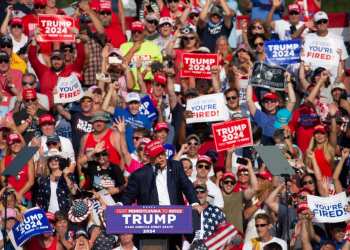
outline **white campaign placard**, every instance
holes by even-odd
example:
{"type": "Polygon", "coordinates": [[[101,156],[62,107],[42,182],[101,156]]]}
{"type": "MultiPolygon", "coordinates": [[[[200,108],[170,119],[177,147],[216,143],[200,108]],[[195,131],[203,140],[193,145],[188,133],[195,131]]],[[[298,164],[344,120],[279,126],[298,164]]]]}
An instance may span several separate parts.
{"type": "Polygon", "coordinates": [[[229,114],[228,109],[225,103],[225,98],[223,93],[214,94],[206,95],[194,98],[187,101],[187,105],[186,110],[189,110],[193,112],[192,118],[187,118],[185,123],[198,123],[202,122],[223,121],[229,119],[229,114]]]}
{"type": "Polygon", "coordinates": [[[321,222],[319,223],[329,222],[331,223],[342,222],[350,219],[350,213],[345,212],[345,205],[347,205],[347,201],[345,192],[332,196],[323,198],[318,196],[307,195],[308,205],[309,208],[315,215],[313,222],[321,222]]]}
{"type": "Polygon", "coordinates": [[[58,78],[57,85],[58,94],[54,94],[54,102],[57,103],[70,103],[81,99],[84,95],[80,82],[75,73],[72,73],[71,76],[67,77],[68,78],[60,77],[58,78]]]}
{"type": "Polygon", "coordinates": [[[305,42],[303,47],[305,56],[301,58],[303,60],[308,63],[314,63],[338,66],[340,57],[338,53],[337,54],[337,49],[341,49],[343,41],[334,39],[314,36],[305,36],[305,42]]]}

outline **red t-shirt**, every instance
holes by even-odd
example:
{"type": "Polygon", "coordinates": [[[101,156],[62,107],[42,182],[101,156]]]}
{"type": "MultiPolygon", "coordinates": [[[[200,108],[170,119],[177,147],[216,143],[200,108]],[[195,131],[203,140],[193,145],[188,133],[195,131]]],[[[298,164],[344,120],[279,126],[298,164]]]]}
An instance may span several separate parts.
{"type": "MultiPolygon", "coordinates": [[[[127,41],[124,33],[123,33],[121,25],[120,25],[118,16],[113,12],[112,13],[112,22],[111,22],[109,27],[105,27],[105,32],[107,36],[107,40],[112,39],[110,43],[112,44],[114,48],[119,48],[121,44],[126,43],[127,41]]],[[[94,31],[96,31],[94,27],[91,29],[94,31]]]]}
{"type": "Polygon", "coordinates": [[[56,15],[66,15],[66,13],[62,10],[58,9],[56,15]]]}
{"type": "Polygon", "coordinates": [[[315,153],[315,157],[318,165],[320,169],[322,176],[324,176],[328,178],[332,178],[332,169],[325,156],[323,152],[323,149],[316,149],[314,153],[315,153]]]}
{"type": "MultiPolygon", "coordinates": [[[[38,25],[38,21],[37,17],[34,16],[34,14],[28,14],[22,18],[22,20],[24,24],[24,29],[23,33],[28,37],[34,35],[34,30],[37,25],[38,25]]],[[[40,44],[40,48],[41,54],[45,54],[50,55],[52,50],[52,42],[39,42],[40,44]]]]}

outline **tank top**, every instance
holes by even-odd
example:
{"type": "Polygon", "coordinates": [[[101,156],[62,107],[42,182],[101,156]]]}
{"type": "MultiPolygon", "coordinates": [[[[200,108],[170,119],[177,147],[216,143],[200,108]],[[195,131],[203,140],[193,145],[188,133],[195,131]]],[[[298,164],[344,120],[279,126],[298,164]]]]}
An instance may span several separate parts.
{"type": "Polygon", "coordinates": [[[50,250],[56,250],[57,243],[57,239],[54,237],[53,236],[53,240],[50,246],[50,247],[45,248],[41,246],[37,238],[38,237],[32,237],[30,241],[30,243],[27,250],[45,250],[43,249],[50,250]]]}
{"type": "MultiPolygon", "coordinates": [[[[108,161],[109,161],[115,164],[120,165],[120,159],[117,151],[115,147],[111,144],[110,140],[110,136],[113,131],[112,129],[109,129],[105,136],[101,139],[101,141],[105,141],[105,145],[104,147],[109,150],[109,155],[108,161]]],[[[94,139],[92,133],[89,133],[86,142],[85,146],[84,151],[85,154],[92,151],[95,147],[97,143],[94,139]]],[[[89,159],[89,161],[91,160],[93,159],[89,159]]]]}
{"type": "Polygon", "coordinates": [[[320,169],[322,176],[325,176],[329,178],[332,178],[332,169],[325,156],[323,152],[323,149],[316,149],[314,153],[315,153],[315,157],[318,165],[320,169]]]}
{"type": "MultiPolygon", "coordinates": [[[[8,183],[11,184],[16,191],[17,192],[19,192],[28,181],[28,164],[26,164],[17,176],[13,176],[9,178],[8,179],[8,183]],[[16,182],[16,178],[18,179],[16,182]]],[[[5,168],[12,162],[11,155],[9,155],[5,157],[5,168]]],[[[32,191],[29,191],[24,194],[23,195],[24,198],[31,200],[32,197],[31,192],[32,191]]]]}

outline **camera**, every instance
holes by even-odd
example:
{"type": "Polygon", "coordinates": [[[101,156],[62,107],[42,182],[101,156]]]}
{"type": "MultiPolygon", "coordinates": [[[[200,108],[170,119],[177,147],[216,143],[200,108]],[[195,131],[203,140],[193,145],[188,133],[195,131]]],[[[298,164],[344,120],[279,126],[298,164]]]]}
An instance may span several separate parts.
{"type": "Polygon", "coordinates": [[[105,81],[109,80],[109,74],[99,73],[100,74],[96,74],[96,80],[103,80],[105,81]]]}
{"type": "Polygon", "coordinates": [[[181,28],[180,31],[181,34],[188,34],[192,33],[192,29],[188,28],[181,28]]]}

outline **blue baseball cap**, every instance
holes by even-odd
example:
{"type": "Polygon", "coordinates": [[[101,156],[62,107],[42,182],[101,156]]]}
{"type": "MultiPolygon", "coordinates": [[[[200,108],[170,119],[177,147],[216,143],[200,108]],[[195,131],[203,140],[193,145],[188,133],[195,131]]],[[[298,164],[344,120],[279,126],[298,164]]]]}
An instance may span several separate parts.
{"type": "Polygon", "coordinates": [[[276,119],[274,125],[275,128],[280,129],[281,129],[281,125],[286,124],[288,124],[292,115],[290,111],[286,109],[282,109],[278,111],[276,115],[276,119]]]}

